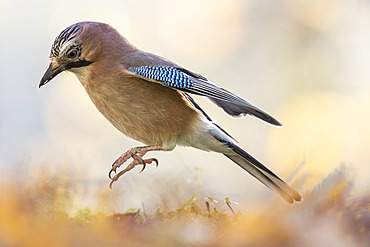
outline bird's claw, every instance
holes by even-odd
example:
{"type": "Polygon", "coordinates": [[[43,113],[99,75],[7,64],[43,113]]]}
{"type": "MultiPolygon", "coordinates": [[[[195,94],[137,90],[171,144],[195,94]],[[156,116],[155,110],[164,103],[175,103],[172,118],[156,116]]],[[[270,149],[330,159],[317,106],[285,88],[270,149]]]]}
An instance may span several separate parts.
{"type": "Polygon", "coordinates": [[[111,173],[112,175],[112,172],[116,173],[116,169],[118,168],[115,167],[110,170],[108,175],[111,180],[112,180],[111,173]]]}
{"type": "Polygon", "coordinates": [[[123,154],[113,162],[111,170],[109,172],[108,176],[111,180],[112,178],[112,172],[116,173],[117,168],[118,168],[125,162],[130,158],[133,157],[133,153],[131,149],[129,150],[123,154]]]}
{"type": "Polygon", "coordinates": [[[143,167],[142,169],[139,173],[143,172],[146,167],[146,164],[150,164],[154,161],[156,164],[156,168],[157,168],[159,163],[157,159],[155,158],[152,158],[148,159],[143,159],[142,162],[144,163],[140,163],[144,166],[143,167]]]}
{"type": "MultiPolygon", "coordinates": [[[[158,168],[159,163],[157,159],[156,158],[152,158],[150,159],[156,163],[156,168],[158,168]]],[[[151,162],[150,161],[150,163],[151,163],[151,162]]]]}
{"type": "Polygon", "coordinates": [[[142,164],[143,166],[139,173],[143,172],[144,171],[146,167],[146,163],[145,160],[142,160],[142,164]]]}
{"type": "Polygon", "coordinates": [[[137,154],[133,149],[130,149],[130,150],[126,152],[117,159],[112,165],[112,167],[108,174],[108,177],[112,180],[110,183],[109,187],[112,188],[112,184],[116,181],[124,174],[135,167],[135,166],[140,164],[143,165],[143,166],[139,173],[143,172],[145,169],[147,164],[151,164],[153,161],[156,163],[156,167],[157,169],[159,163],[157,159],[155,158],[143,159],[142,157],[146,152],[141,153],[137,154]],[[130,158],[133,158],[133,161],[124,169],[118,173],[117,173],[117,169],[125,162],[130,158]],[[116,173],[112,178],[112,172],[116,173]]]}

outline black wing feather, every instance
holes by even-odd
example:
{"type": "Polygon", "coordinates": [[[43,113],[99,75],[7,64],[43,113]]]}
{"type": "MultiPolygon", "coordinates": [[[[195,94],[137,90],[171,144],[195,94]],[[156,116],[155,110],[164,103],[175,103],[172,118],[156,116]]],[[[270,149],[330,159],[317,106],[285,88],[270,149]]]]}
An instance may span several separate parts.
{"type": "Polygon", "coordinates": [[[164,66],[142,66],[130,69],[128,72],[136,76],[147,79],[147,80],[157,82],[169,87],[185,92],[208,97],[211,101],[223,109],[227,113],[233,116],[252,115],[261,119],[273,125],[281,126],[282,124],[274,118],[268,114],[232,93],[207,80],[205,77],[180,67],[164,66]]]}

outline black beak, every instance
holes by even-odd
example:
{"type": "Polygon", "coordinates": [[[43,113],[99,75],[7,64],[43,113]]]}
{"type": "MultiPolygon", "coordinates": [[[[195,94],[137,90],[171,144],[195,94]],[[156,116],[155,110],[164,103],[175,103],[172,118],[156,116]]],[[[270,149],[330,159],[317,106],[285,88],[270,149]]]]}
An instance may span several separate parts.
{"type": "Polygon", "coordinates": [[[66,69],[65,66],[62,65],[54,69],[52,69],[51,63],[43,76],[40,82],[39,87],[39,88],[44,85],[46,84],[61,72],[65,70],[66,69]]]}
{"type": "Polygon", "coordinates": [[[92,63],[91,61],[83,60],[77,60],[79,61],[72,62],[65,64],[63,64],[58,67],[54,69],[53,70],[51,65],[50,63],[49,67],[42,78],[39,85],[39,88],[44,85],[46,84],[61,72],[74,68],[78,68],[88,66],[92,63]]]}

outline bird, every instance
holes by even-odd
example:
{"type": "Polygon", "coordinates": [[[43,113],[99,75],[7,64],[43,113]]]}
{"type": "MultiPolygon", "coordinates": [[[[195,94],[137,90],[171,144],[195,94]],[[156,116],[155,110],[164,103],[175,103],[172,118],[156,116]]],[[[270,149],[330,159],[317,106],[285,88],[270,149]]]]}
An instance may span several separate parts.
{"type": "Polygon", "coordinates": [[[145,145],[131,148],[114,161],[108,175],[111,180],[110,186],[124,174],[138,165],[142,165],[141,173],[147,165],[154,162],[158,167],[158,160],[154,158],[143,158],[146,153],[152,151],[171,151],[177,146],[193,147],[201,150],[219,153],[224,155],[291,204],[302,201],[301,195],[256,159],[240,147],[235,139],[210,118],[207,114],[196,102],[191,95],[204,96],[221,108],[228,114],[234,117],[249,115],[256,117],[274,126],[282,126],[278,120],[243,99],[206,78],[163,57],[141,50],[132,44],[113,27],[105,23],[89,21],[84,21],[73,24],[65,29],[57,36],[52,44],[50,54],[50,63],[39,84],[39,88],[46,84],[63,71],[74,73],[81,83],[93,103],[103,116],[116,128],[125,135],[145,145]],[[129,159],[133,159],[121,172],[116,171],[129,159]]]}

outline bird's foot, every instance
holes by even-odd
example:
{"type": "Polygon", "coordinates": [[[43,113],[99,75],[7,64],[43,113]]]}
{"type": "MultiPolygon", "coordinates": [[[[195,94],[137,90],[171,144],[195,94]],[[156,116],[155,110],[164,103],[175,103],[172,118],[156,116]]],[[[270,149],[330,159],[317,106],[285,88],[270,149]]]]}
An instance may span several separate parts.
{"type": "Polygon", "coordinates": [[[161,149],[155,146],[147,146],[143,147],[138,147],[132,148],[127,151],[118,158],[112,165],[112,167],[108,175],[111,180],[112,180],[110,184],[110,188],[112,188],[112,184],[116,181],[124,174],[132,169],[136,166],[141,164],[143,167],[140,172],[141,173],[146,168],[146,164],[150,164],[154,161],[156,163],[156,167],[158,167],[158,160],[154,158],[145,159],[141,158],[149,151],[157,150],[161,150],[161,149]],[[116,171],[124,162],[133,157],[133,161],[124,169],[112,177],[112,172],[116,173],[116,171]]]}

